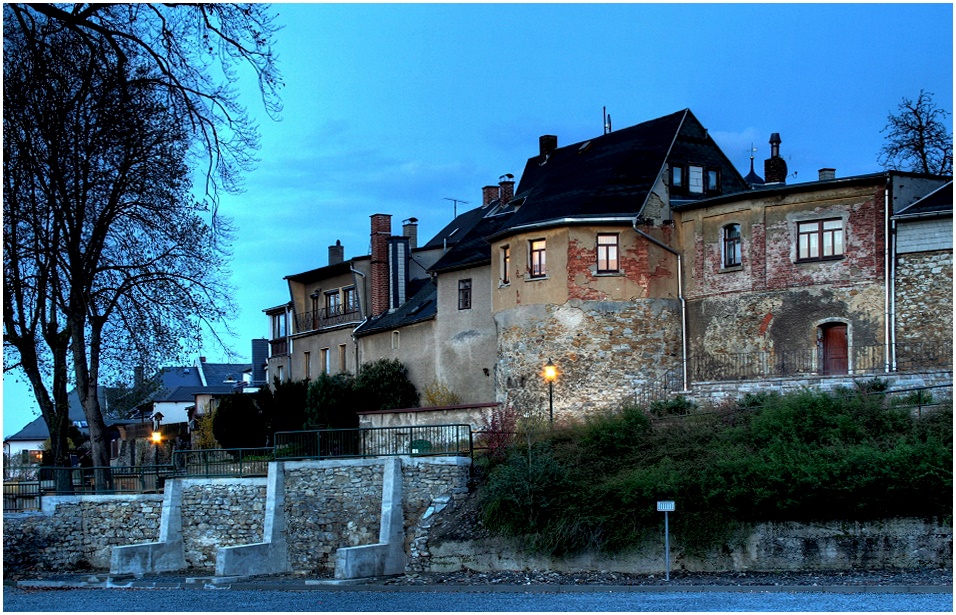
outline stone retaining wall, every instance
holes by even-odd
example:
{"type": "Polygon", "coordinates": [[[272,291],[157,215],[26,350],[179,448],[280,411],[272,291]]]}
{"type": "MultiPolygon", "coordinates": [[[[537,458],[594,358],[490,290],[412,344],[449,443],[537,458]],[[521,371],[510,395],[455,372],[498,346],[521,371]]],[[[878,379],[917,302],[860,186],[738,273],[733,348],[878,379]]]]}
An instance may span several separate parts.
{"type": "Polygon", "coordinates": [[[26,570],[68,570],[109,567],[112,547],[129,544],[158,540],[163,496],[156,494],[141,495],[67,496],[47,496],[43,498],[43,512],[3,514],[3,551],[4,573],[26,570]]]}
{"type": "Polygon", "coordinates": [[[216,563],[216,548],[262,542],[266,493],[266,478],[209,478],[205,479],[184,479],[182,496],[182,531],[185,556],[188,565],[195,568],[214,568],[216,563]]]}
{"type": "MultiPolygon", "coordinates": [[[[764,523],[742,527],[733,538],[703,554],[691,556],[682,549],[679,535],[671,534],[671,569],[696,572],[736,571],[874,570],[896,568],[910,569],[923,567],[953,569],[953,534],[951,526],[919,519],[892,519],[872,522],[836,522],[805,524],[792,522],[764,523]]],[[[428,542],[428,563],[421,569],[442,572],[462,570],[488,571],[499,570],[551,570],[565,572],[600,570],[638,574],[659,574],[665,570],[663,526],[659,536],[654,536],[630,551],[615,555],[587,553],[571,557],[552,557],[525,553],[512,541],[498,537],[461,541],[428,542]]]]}

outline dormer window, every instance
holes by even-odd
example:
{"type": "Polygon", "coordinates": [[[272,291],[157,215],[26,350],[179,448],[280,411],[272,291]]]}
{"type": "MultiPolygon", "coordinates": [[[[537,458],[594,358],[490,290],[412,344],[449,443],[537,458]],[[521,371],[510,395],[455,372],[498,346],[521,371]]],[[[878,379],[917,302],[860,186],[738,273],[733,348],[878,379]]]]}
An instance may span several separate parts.
{"type": "Polygon", "coordinates": [[[684,168],[679,165],[672,165],[671,172],[671,189],[678,189],[683,188],[684,184],[683,179],[684,168]]]}
{"type": "Polygon", "coordinates": [[[708,168],[702,165],[690,165],[672,164],[670,174],[670,182],[671,192],[675,194],[691,194],[696,195],[715,194],[720,192],[720,173],[719,169],[708,168]]]}

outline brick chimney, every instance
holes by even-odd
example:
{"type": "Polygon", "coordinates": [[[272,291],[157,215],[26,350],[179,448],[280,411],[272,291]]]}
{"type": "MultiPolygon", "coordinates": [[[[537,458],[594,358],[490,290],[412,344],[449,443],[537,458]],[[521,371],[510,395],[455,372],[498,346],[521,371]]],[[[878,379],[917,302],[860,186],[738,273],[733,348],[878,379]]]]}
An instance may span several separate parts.
{"type": "Polygon", "coordinates": [[[491,203],[499,198],[500,187],[496,185],[489,185],[482,188],[482,207],[487,207],[491,203]]]}
{"type": "Polygon", "coordinates": [[[787,175],[787,166],[786,162],[779,154],[779,148],[781,141],[779,133],[772,133],[769,142],[771,146],[771,157],[765,160],[765,169],[764,180],[766,184],[779,183],[785,183],[787,175]]]}
{"type": "Polygon", "coordinates": [[[554,151],[558,146],[558,139],[556,135],[543,135],[539,137],[539,154],[542,158],[554,151]]]}
{"type": "Polygon", "coordinates": [[[391,215],[385,214],[373,214],[371,218],[371,250],[370,275],[371,293],[370,304],[372,316],[377,316],[386,311],[389,306],[388,244],[388,240],[391,234],[391,215]]]}
{"type": "Polygon", "coordinates": [[[408,238],[409,250],[417,248],[417,236],[418,230],[417,225],[418,219],[413,217],[403,221],[403,236],[408,238]]]}
{"type": "Polygon", "coordinates": [[[514,196],[514,182],[512,174],[507,174],[499,177],[499,198],[502,204],[506,204],[512,200],[514,196]]]}
{"type": "Polygon", "coordinates": [[[818,170],[819,181],[823,181],[834,180],[836,177],[836,168],[823,168],[818,170]]]}
{"type": "Polygon", "coordinates": [[[336,240],[335,245],[329,247],[329,265],[332,265],[342,263],[344,260],[344,247],[341,243],[340,240],[336,240]]]}

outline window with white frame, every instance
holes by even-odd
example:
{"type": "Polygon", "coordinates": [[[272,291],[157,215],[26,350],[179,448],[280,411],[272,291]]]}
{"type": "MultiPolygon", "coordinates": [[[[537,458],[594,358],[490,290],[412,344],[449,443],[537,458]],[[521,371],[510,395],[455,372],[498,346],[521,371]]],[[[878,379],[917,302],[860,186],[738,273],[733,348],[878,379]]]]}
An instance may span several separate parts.
{"type": "Polygon", "coordinates": [[[470,278],[464,279],[458,281],[458,310],[464,310],[471,309],[472,305],[472,281],[470,278]]]}
{"type": "Polygon", "coordinates": [[[688,167],[688,191],[691,193],[704,193],[704,167],[692,165],[688,167]]]}
{"type": "Polygon", "coordinates": [[[616,273],[620,271],[619,262],[619,236],[615,233],[601,233],[597,235],[597,273],[616,273]]]}

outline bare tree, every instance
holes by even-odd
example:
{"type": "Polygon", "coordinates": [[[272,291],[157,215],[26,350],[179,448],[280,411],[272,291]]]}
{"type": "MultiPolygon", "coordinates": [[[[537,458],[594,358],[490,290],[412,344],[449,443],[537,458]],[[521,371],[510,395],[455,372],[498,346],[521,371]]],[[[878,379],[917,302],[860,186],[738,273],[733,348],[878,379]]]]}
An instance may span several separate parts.
{"type": "Polygon", "coordinates": [[[953,175],[953,146],[952,133],[946,128],[944,121],[951,113],[936,106],[931,93],[921,90],[916,101],[904,97],[897,108],[897,112],[889,114],[886,125],[882,131],[887,137],[877,160],[884,168],[939,175],[953,175]]]}
{"type": "MultiPolygon", "coordinates": [[[[95,466],[109,466],[109,446],[97,390],[103,363],[129,362],[131,356],[159,361],[181,353],[189,339],[198,337],[204,325],[214,333],[233,309],[223,278],[229,225],[215,222],[218,189],[237,190],[239,174],[251,164],[257,136],[230,89],[207,76],[209,58],[219,57],[227,84],[235,79],[229,62],[242,57],[255,67],[270,113],[278,110],[273,94],[278,83],[269,46],[273,30],[261,5],[70,5],[5,5],[4,12],[4,349],[8,367],[20,368],[29,379],[50,431],[56,465],[65,465],[69,365],[89,424],[95,466]],[[193,199],[190,162],[197,151],[207,160],[204,204],[193,199]]],[[[97,486],[105,486],[106,474],[98,472],[97,486]]]]}

